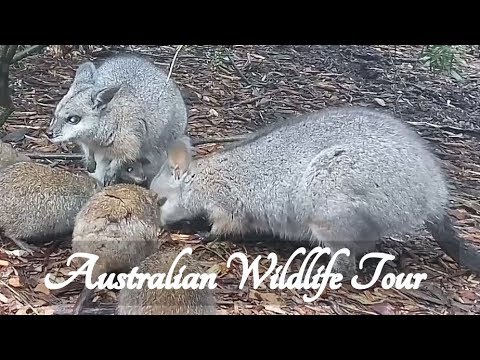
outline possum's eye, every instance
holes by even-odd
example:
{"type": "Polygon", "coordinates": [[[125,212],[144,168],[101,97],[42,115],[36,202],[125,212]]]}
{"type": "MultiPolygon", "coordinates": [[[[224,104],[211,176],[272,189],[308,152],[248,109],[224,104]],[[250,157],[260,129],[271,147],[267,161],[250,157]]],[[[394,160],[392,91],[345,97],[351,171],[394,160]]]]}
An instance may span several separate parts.
{"type": "Polygon", "coordinates": [[[76,115],[72,115],[67,118],[67,122],[70,124],[74,125],[79,123],[81,119],[80,117],[76,115]]]}
{"type": "Polygon", "coordinates": [[[129,173],[133,171],[133,169],[134,168],[131,167],[127,168],[127,172],[129,172],[129,173]]]}

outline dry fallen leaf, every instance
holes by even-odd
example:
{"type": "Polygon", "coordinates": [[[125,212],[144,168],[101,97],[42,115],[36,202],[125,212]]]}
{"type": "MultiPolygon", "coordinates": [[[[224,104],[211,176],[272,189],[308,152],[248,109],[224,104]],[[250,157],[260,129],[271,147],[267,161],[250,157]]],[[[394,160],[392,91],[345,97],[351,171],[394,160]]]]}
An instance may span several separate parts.
{"type": "Polygon", "coordinates": [[[207,270],[206,273],[210,273],[219,274],[224,270],[224,267],[222,263],[218,263],[214,265],[207,270]]]}
{"type": "Polygon", "coordinates": [[[388,303],[383,302],[383,303],[376,304],[371,306],[370,309],[377,313],[381,315],[395,315],[395,308],[388,303]]]}
{"type": "Polygon", "coordinates": [[[274,312],[275,313],[284,315],[287,314],[286,312],[281,309],[278,305],[265,305],[264,307],[266,311],[274,312]]]}
{"type": "Polygon", "coordinates": [[[274,293],[267,293],[259,292],[255,290],[250,290],[249,297],[249,298],[267,302],[268,304],[275,305],[283,304],[283,301],[281,297],[274,293]]]}
{"type": "Polygon", "coordinates": [[[479,299],[479,296],[475,294],[475,292],[468,290],[463,290],[459,291],[459,296],[464,299],[471,301],[475,301],[475,300],[479,299]]]}
{"type": "Polygon", "coordinates": [[[383,99],[375,98],[374,97],[374,101],[379,105],[383,107],[387,106],[386,105],[385,101],[383,99]]]}
{"type": "Polygon", "coordinates": [[[7,261],[5,260],[1,260],[0,258],[0,267],[7,267],[11,264],[7,261]]]}
{"type": "Polygon", "coordinates": [[[0,302],[5,303],[3,304],[8,304],[11,300],[6,297],[6,296],[1,293],[0,294],[0,302]]]}
{"type": "Polygon", "coordinates": [[[13,276],[8,280],[8,284],[13,287],[18,288],[22,287],[23,286],[20,281],[20,278],[17,276],[13,276]]]}
{"type": "Polygon", "coordinates": [[[34,291],[37,292],[44,293],[42,294],[49,295],[50,293],[50,291],[46,286],[44,282],[45,281],[40,281],[36,287],[35,287],[34,291]]]}
{"type": "Polygon", "coordinates": [[[467,212],[465,210],[461,209],[454,209],[456,210],[451,210],[450,213],[453,216],[457,219],[459,220],[463,220],[467,218],[467,212]]]}
{"type": "Polygon", "coordinates": [[[28,315],[32,313],[32,311],[30,307],[28,306],[24,306],[17,310],[18,311],[14,314],[17,315],[28,315]]]}

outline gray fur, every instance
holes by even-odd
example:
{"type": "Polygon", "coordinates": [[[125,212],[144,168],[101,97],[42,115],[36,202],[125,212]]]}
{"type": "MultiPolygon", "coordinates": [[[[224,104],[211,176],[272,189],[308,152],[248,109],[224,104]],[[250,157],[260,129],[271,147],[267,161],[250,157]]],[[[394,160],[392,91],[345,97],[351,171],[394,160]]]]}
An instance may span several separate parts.
{"type": "Polygon", "coordinates": [[[310,239],[315,244],[329,246],[333,252],[346,246],[352,251],[349,259],[342,254],[336,261],[336,269],[349,278],[355,271],[355,255],[373,250],[379,239],[384,236],[409,233],[423,226],[426,221],[437,222],[444,217],[448,204],[448,187],[439,163],[419,136],[401,121],[383,112],[359,107],[343,107],[330,109],[282,121],[259,131],[247,140],[222,151],[191,161],[187,155],[179,156],[178,149],[182,147],[188,153],[188,142],[179,141],[169,154],[170,161],[166,163],[152,183],[151,188],[168,199],[162,209],[162,221],[166,224],[203,214],[208,215],[212,224],[211,234],[245,234],[249,232],[268,233],[294,241],[310,239]],[[182,170],[176,180],[171,163],[182,170]]]}
{"type": "MultiPolygon", "coordinates": [[[[203,289],[149,289],[145,282],[140,289],[129,289],[125,287],[119,292],[118,299],[118,305],[116,314],[121,315],[214,315],[216,312],[216,303],[214,291],[207,287],[203,289]]],[[[168,273],[172,264],[180,251],[176,250],[161,250],[146,258],[139,266],[138,273],[145,274],[147,273],[152,274],[168,273]]],[[[187,259],[184,255],[179,261],[175,269],[177,272],[181,267],[186,266],[183,274],[202,273],[199,265],[194,259],[187,259]]]]}
{"type": "Polygon", "coordinates": [[[172,140],[185,133],[187,124],[187,109],[177,85],[170,79],[165,88],[167,75],[150,61],[142,57],[134,55],[119,55],[108,58],[97,67],[90,61],[79,66],[70,89],[57,105],[54,118],[49,128],[50,140],[55,143],[73,141],[82,147],[87,164],[91,165],[92,151],[96,164],[93,176],[105,184],[115,184],[118,171],[125,162],[133,161],[141,157],[147,158],[155,169],[147,173],[156,174],[165,158],[165,149],[172,140]],[[82,119],[75,125],[68,124],[67,119],[74,115],[78,116],[82,119]]]}
{"type": "Polygon", "coordinates": [[[13,148],[10,144],[0,141],[0,169],[1,169],[15,163],[22,162],[31,162],[31,159],[29,157],[13,148]]]}

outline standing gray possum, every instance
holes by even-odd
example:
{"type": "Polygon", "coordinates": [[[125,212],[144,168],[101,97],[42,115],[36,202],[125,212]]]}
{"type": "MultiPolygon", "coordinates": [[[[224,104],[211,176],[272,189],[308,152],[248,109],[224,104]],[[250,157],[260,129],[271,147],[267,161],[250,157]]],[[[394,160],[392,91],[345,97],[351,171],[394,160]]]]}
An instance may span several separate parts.
{"type": "Polygon", "coordinates": [[[0,169],[1,169],[15,163],[20,162],[29,162],[32,160],[28,156],[14,149],[10,144],[0,141],[0,169]]]}
{"type": "Polygon", "coordinates": [[[260,130],[248,140],[203,158],[192,159],[188,137],[179,138],[170,148],[167,161],[152,182],[151,189],[167,199],[162,208],[162,222],[167,224],[205,214],[212,223],[211,238],[226,234],[244,234],[249,232],[268,233],[294,241],[309,240],[314,244],[330,247],[332,254],[345,247],[351,251],[350,257],[340,254],[336,259],[334,269],[350,279],[356,272],[356,255],[374,250],[381,237],[396,234],[404,234],[426,225],[442,249],[460,264],[480,274],[480,254],[458,237],[447,212],[449,200],[448,185],[438,160],[428,149],[423,139],[399,119],[380,111],[358,107],[339,107],[289,119],[260,130]]]}
{"type": "Polygon", "coordinates": [[[86,62],[79,66],[72,84],[66,95],[58,103],[47,134],[53,143],[57,143],[70,141],[79,144],[84,152],[87,168],[93,172],[92,176],[105,185],[110,185],[118,182],[118,172],[124,163],[138,159],[142,157],[148,159],[154,170],[147,172],[156,174],[166,156],[166,149],[171,141],[185,133],[187,124],[187,109],[178,87],[171,79],[166,83],[167,75],[150,61],[140,56],[123,54],[109,57],[97,67],[93,62],[86,62]]]}
{"type": "MultiPolygon", "coordinates": [[[[116,315],[212,315],[216,314],[216,303],[214,291],[206,287],[203,289],[165,289],[159,288],[149,289],[145,281],[141,288],[129,289],[125,287],[119,291],[116,315]]],[[[176,250],[165,250],[161,249],[148,257],[138,265],[138,273],[143,274],[167,274],[180,251],[176,250]]],[[[189,259],[184,256],[181,257],[176,265],[176,271],[185,266],[184,274],[201,273],[199,264],[193,259],[189,259]]]]}
{"type": "Polygon", "coordinates": [[[61,168],[55,168],[35,162],[19,162],[10,165],[0,171],[0,232],[20,247],[30,253],[37,248],[30,243],[42,244],[57,238],[62,238],[72,233],[76,215],[93,194],[101,190],[102,185],[90,176],[83,174],[77,174],[61,168]]]}

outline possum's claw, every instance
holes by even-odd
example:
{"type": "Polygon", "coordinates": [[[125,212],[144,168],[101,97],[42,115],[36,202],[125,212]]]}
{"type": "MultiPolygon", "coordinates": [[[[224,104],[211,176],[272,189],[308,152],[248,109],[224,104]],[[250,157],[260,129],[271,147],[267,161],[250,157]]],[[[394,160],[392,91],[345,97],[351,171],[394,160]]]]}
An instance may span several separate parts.
{"type": "Polygon", "coordinates": [[[104,177],[104,181],[103,182],[104,186],[109,186],[114,184],[117,182],[117,178],[116,173],[115,173],[111,171],[107,171],[104,177]]]}
{"type": "Polygon", "coordinates": [[[11,239],[19,248],[25,251],[31,256],[33,256],[35,252],[39,252],[41,250],[37,247],[32,245],[30,245],[23,241],[18,239],[11,239]]]}

